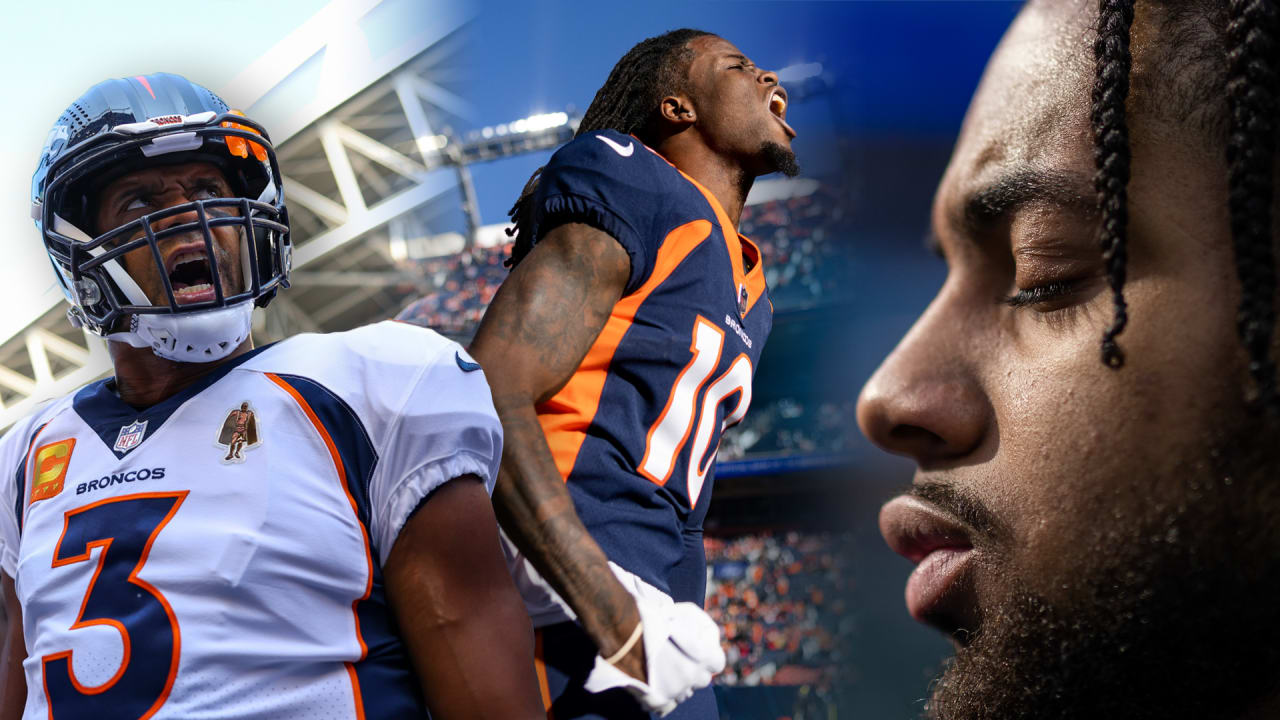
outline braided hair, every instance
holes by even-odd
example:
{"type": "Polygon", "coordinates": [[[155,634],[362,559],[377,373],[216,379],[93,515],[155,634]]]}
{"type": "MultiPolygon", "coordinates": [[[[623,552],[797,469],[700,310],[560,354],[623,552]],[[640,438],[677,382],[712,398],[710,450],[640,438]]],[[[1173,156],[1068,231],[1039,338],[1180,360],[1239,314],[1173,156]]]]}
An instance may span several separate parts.
{"type": "MultiPolygon", "coordinates": [[[[1275,331],[1276,276],[1271,213],[1273,198],[1278,86],[1276,70],[1280,16],[1276,0],[1228,0],[1225,40],[1227,118],[1228,204],[1236,270],[1243,291],[1237,314],[1237,331],[1248,356],[1255,405],[1280,411],[1276,386],[1276,364],[1270,353],[1275,331]]],[[[1125,115],[1131,60],[1129,45],[1134,0],[1099,0],[1098,34],[1095,44],[1095,83],[1093,88],[1092,123],[1095,142],[1095,185],[1101,217],[1100,240],[1108,281],[1113,293],[1114,318],[1102,337],[1102,360],[1108,367],[1121,368],[1125,358],[1115,339],[1127,325],[1127,308],[1123,295],[1127,257],[1127,185],[1129,177],[1130,150],[1125,115]]]]}
{"type": "MultiPolygon", "coordinates": [[[[655,119],[659,104],[664,96],[683,90],[687,71],[694,54],[687,44],[695,38],[712,34],[700,30],[678,29],[642,41],[629,50],[614,67],[605,83],[597,92],[575,132],[575,136],[608,128],[626,134],[634,134],[647,145],[656,145],[655,119]]],[[[532,248],[535,240],[532,225],[533,199],[543,167],[533,173],[508,213],[514,225],[505,232],[515,239],[511,256],[504,264],[513,268],[532,248]]]]}
{"type": "Polygon", "coordinates": [[[1276,279],[1271,217],[1276,120],[1276,75],[1272,64],[1276,57],[1277,10],[1273,0],[1230,0],[1227,30],[1227,92],[1230,111],[1230,133],[1227,142],[1229,209],[1237,272],[1243,293],[1237,315],[1237,330],[1249,357],[1249,372],[1254,381],[1257,403],[1276,411],[1276,368],[1270,352],[1274,333],[1276,279]]]}
{"type": "Polygon", "coordinates": [[[1097,169],[1094,182],[1101,214],[1100,242],[1109,285],[1112,290],[1114,317],[1102,339],[1102,361],[1111,368],[1123,367],[1124,356],[1115,339],[1127,325],[1127,307],[1123,295],[1127,261],[1127,185],[1130,173],[1130,151],[1125,109],[1128,92],[1131,60],[1129,44],[1130,29],[1133,19],[1133,0],[1101,0],[1098,34],[1095,44],[1096,79],[1092,93],[1092,121],[1095,138],[1095,162],[1097,169]]]}

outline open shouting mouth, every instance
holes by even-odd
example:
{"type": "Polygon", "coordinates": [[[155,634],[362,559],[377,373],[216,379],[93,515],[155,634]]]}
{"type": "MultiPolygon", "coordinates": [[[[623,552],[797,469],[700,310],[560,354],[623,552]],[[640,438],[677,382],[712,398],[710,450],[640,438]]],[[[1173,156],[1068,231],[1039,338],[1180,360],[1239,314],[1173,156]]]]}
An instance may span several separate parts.
{"type": "Polygon", "coordinates": [[[785,90],[779,86],[773,89],[768,96],[766,101],[769,111],[781,125],[789,138],[794,138],[797,134],[787,123],[785,119],[788,102],[788,98],[785,90]]]}
{"type": "Polygon", "coordinates": [[[166,271],[176,302],[182,304],[209,301],[215,298],[213,271],[204,243],[191,243],[177,249],[171,254],[166,264],[166,271]]]}

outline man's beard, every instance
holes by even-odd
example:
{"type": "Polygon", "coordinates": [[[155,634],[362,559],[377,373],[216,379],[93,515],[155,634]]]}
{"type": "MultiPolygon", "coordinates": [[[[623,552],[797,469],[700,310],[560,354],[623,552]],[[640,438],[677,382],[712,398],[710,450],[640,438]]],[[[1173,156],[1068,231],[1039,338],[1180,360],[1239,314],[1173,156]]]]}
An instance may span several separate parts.
{"type": "Polygon", "coordinates": [[[767,141],[762,144],[761,152],[771,172],[780,172],[788,177],[795,177],[801,172],[793,151],[776,142],[767,141]]]}
{"type": "Polygon", "coordinates": [[[1157,496],[1154,483],[1146,490],[1152,504],[1130,517],[1100,517],[1073,564],[1080,569],[1068,601],[1036,595],[1014,576],[1006,580],[1011,590],[983,612],[982,626],[947,664],[926,707],[926,716],[940,720],[1092,718],[1236,718],[1274,697],[1280,688],[1280,630],[1275,608],[1280,592],[1280,472],[1280,452],[1266,444],[1275,433],[1242,432],[1180,478],[1178,492],[1157,496]],[[1254,447],[1241,447],[1242,438],[1253,438],[1254,447]]]}

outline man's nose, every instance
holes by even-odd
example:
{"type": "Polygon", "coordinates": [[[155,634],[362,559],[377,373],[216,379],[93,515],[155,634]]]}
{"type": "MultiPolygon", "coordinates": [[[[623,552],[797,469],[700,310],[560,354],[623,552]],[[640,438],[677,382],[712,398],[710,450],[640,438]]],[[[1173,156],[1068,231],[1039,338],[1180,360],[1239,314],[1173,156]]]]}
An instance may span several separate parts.
{"type": "MultiPolygon", "coordinates": [[[[151,224],[153,231],[158,232],[170,228],[185,224],[199,222],[199,216],[196,210],[193,208],[180,212],[166,215],[163,217],[153,220],[151,224]]],[[[165,205],[165,209],[183,204],[190,201],[182,200],[183,201],[169,203],[165,205]]]]}
{"type": "Polygon", "coordinates": [[[959,329],[948,327],[936,300],[863,388],[858,401],[857,419],[862,432],[877,445],[889,452],[913,457],[922,468],[948,463],[969,455],[982,445],[992,423],[993,409],[964,352],[965,343],[955,336],[959,329]]]}

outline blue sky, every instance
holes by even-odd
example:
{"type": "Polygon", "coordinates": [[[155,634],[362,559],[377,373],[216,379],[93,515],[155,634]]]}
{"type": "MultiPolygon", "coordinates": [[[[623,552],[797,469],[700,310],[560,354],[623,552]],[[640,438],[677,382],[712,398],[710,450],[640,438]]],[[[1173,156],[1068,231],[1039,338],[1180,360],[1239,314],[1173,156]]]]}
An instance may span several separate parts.
{"type": "MultiPolygon", "coordinates": [[[[471,38],[474,51],[466,61],[475,79],[471,99],[476,104],[478,125],[491,125],[572,106],[584,111],[616,61],[639,40],[676,28],[691,27],[714,32],[733,42],[762,67],[775,69],[796,63],[821,62],[836,86],[835,107],[826,99],[794,104],[787,117],[800,134],[794,147],[807,173],[822,173],[833,154],[826,151],[837,116],[843,132],[954,134],[988,54],[1021,3],[1003,1],[813,2],[806,1],[586,3],[569,0],[541,0],[537,2],[487,2],[480,5],[471,38]]],[[[505,212],[529,175],[550,156],[547,152],[479,166],[472,169],[485,223],[505,221],[505,212]]]]}

